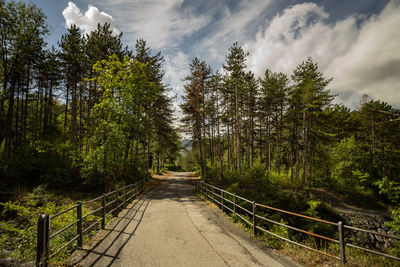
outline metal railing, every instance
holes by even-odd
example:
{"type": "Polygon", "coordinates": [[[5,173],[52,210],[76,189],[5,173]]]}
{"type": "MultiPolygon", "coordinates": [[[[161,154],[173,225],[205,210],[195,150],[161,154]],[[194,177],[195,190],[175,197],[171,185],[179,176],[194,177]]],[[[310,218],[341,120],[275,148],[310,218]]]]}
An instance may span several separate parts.
{"type": "Polygon", "coordinates": [[[228,210],[247,224],[252,227],[253,233],[255,236],[258,230],[290,243],[301,247],[341,261],[342,263],[346,263],[346,247],[354,248],[357,249],[395,260],[400,261],[400,258],[375,250],[365,248],[346,242],[344,232],[348,230],[367,233],[384,237],[396,240],[400,240],[400,237],[395,236],[382,233],[354,227],[346,225],[341,221],[337,222],[333,222],[296,213],[261,204],[257,203],[202,181],[196,180],[196,190],[207,197],[213,202],[219,205],[222,211],[228,210]],[[274,211],[325,224],[337,227],[338,239],[336,239],[304,230],[261,216],[257,212],[258,208],[274,211]],[[324,240],[327,242],[335,243],[339,245],[339,255],[334,255],[295,241],[272,232],[262,227],[261,223],[257,223],[260,220],[287,228],[300,233],[324,240]],[[251,207],[251,210],[245,207],[241,206],[238,200],[239,200],[251,207]],[[247,214],[249,219],[244,218],[245,214],[247,214]],[[231,199],[224,197],[228,195],[231,199]]]}
{"type": "Polygon", "coordinates": [[[137,182],[115,190],[106,194],[104,193],[100,196],[86,202],[77,202],[77,204],[54,215],[45,214],[41,214],[38,219],[37,237],[36,266],[47,266],[49,260],[55,256],[74,242],[77,241],[77,247],[82,247],[83,243],[83,235],[95,226],[101,223],[101,229],[105,229],[106,216],[118,210],[125,205],[135,197],[144,192],[144,180],[142,180],[137,182]],[[50,254],[50,241],[75,225],[76,227],[76,235],[61,247],[50,254]],[[56,218],[66,213],[76,211],[76,220],[54,233],[51,233],[51,221],[56,218]],[[82,206],[101,200],[101,207],[94,210],[87,214],[82,215],[82,206]],[[101,218],[84,229],[83,228],[84,219],[99,212],[101,211],[101,218]],[[108,202],[107,198],[115,196],[115,199],[108,202]],[[113,204],[112,209],[107,212],[107,208],[113,204]]]}

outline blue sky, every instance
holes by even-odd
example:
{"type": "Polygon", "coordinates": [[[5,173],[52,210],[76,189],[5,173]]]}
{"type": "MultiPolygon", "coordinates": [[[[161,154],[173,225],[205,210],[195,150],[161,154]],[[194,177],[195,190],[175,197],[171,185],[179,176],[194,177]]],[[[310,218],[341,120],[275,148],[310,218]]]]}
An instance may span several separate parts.
{"type": "Polygon", "coordinates": [[[250,54],[247,63],[249,69],[261,76],[267,68],[285,73],[290,75],[297,65],[310,56],[317,62],[325,75],[334,78],[329,88],[338,95],[335,101],[353,108],[356,107],[362,94],[367,94],[373,99],[383,100],[398,108],[400,103],[400,0],[360,0],[348,1],[331,0],[315,1],[275,0],[207,0],[203,1],[193,0],[100,0],[96,1],[84,0],[70,2],[62,0],[32,0],[47,15],[51,33],[48,38],[48,44],[57,46],[57,42],[66,30],[66,26],[72,23],[76,24],[85,32],[89,32],[99,23],[111,22],[115,27],[115,32],[123,31],[124,44],[133,48],[137,38],[144,38],[154,51],[161,51],[166,60],[165,65],[166,74],[165,81],[171,86],[173,95],[178,95],[175,105],[179,116],[178,104],[183,93],[183,85],[182,78],[187,74],[189,62],[196,56],[210,64],[215,71],[221,69],[229,47],[237,40],[250,54]]]}

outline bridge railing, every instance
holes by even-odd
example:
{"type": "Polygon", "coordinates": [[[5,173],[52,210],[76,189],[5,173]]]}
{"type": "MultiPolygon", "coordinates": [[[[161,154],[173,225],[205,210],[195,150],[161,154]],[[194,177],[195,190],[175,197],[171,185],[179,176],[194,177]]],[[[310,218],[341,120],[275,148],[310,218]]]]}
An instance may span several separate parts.
{"type": "Polygon", "coordinates": [[[77,241],[77,247],[83,247],[83,235],[100,223],[102,229],[104,229],[107,215],[111,214],[127,204],[127,203],[140,194],[144,192],[144,180],[142,180],[137,182],[115,190],[111,192],[104,193],[100,196],[86,202],[77,202],[77,204],[56,214],[51,215],[47,214],[41,214],[38,219],[37,237],[36,266],[47,266],[50,259],[51,259],[74,242],[77,241]],[[72,227],[76,227],[76,234],[62,246],[53,252],[50,245],[51,240],[68,230],[72,227]],[[61,229],[54,231],[51,226],[51,221],[58,217],[71,212],[76,213],[76,220],[61,229]],[[82,213],[82,207],[89,204],[101,201],[101,207],[98,208],[84,215],[82,213]],[[85,228],[82,227],[85,219],[92,215],[98,214],[100,211],[102,217],[85,228]]]}
{"type": "Polygon", "coordinates": [[[315,252],[339,260],[343,263],[347,263],[346,256],[346,247],[358,249],[368,253],[374,254],[395,260],[400,261],[400,258],[375,250],[365,248],[346,242],[344,232],[348,230],[376,235],[395,240],[400,240],[400,237],[345,225],[342,221],[337,222],[333,222],[296,213],[261,204],[251,200],[242,197],[202,181],[196,180],[196,190],[208,198],[213,202],[219,205],[222,211],[228,211],[242,220],[252,228],[254,235],[259,231],[266,233],[287,242],[315,252]],[[260,209],[274,211],[324,224],[328,225],[336,229],[338,239],[336,239],[308,231],[280,222],[271,219],[256,213],[260,209]],[[336,255],[306,245],[275,233],[264,228],[262,222],[271,223],[304,234],[332,243],[338,244],[340,252],[336,255]]]}

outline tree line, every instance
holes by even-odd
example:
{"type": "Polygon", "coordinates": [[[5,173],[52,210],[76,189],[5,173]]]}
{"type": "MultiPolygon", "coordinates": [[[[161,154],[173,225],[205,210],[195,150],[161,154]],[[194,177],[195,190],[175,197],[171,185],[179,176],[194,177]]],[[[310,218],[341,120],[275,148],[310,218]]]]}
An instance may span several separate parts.
{"type": "Polygon", "coordinates": [[[186,77],[184,101],[181,105],[184,115],[182,119],[186,132],[192,136],[194,152],[202,176],[206,179],[231,183],[255,180],[254,170],[260,170],[268,176],[274,175],[292,185],[315,187],[326,187],[351,194],[356,189],[377,195],[381,193],[390,201],[397,203],[399,199],[398,190],[400,170],[400,121],[391,121],[399,112],[386,103],[378,100],[371,100],[364,94],[357,109],[351,110],[342,104],[333,104],[335,96],[328,88],[332,78],[328,78],[320,71],[316,62],[309,58],[298,65],[291,75],[266,70],[261,78],[256,78],[254,74],[246,69],[246,59],[248,54],[238,43],[234,43],[229,49],[223,69],[223,73],[213,72],[206,62],[195,58],[189,66],[190,74],[186,77]]]}
{"type": "Polygon", "coordinates": [[[146,176],[149,168],[161,169],[168,160],[173,160],[179,148],[178,135],[172,125],[173,115],[171,99],[168,95],[170,89],[163,81],[164,72],[163,65],[164,60],[160,52],[154,53],[144,40],[138,40],[133,51],[122,44],[122,33],[114,36],[109,24],[98,25],[97,29],[88,34],[83,34],[76,25],[72,25],[59,41],[57,47],[46,48],[45,39],[49,32],[45,14],[32,3],[0,0],[0,139],[0,165],[1,187],[9,189],[35,186],[44,183],[54,187],[65,186],[77,187],[83,184],[94,190],[105,190],[119,183],[130,182],[139,177],[146,176]]]}

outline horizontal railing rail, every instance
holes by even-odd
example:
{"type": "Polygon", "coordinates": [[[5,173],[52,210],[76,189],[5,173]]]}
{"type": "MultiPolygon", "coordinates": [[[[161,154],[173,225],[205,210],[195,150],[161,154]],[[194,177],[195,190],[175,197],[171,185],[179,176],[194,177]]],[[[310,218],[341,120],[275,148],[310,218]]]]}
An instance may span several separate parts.
{"type": "Polygon", "coordinates": [[[123,187],[107,193],[104,193],[100,196],[85,202],[80,202],[68,208],[53,215],[45,214],[41,214],[38,219],[37,232],[36,266],[47,266],[49,260],[55,256],[74,242],[77,241],[77,247],[82,247],[83,243],[83,235],[97,225],[101,224],[101,229],[105,229],[106,216],[116,211],[126,204],[135,197],[144,192],[144,179],[140,181],[123,187]],[[50,241],[74,226],[76,227],[76,235],[55,251],[50,254],[50,241]],[[69,212],[73,212],[76,213],[76,220],[51,234],[51,221],[69,212]],[[95,202],[100,200],[102,206],[84,215],[82,213],[82,207],[95,202]],[[83,228],[83,222],[90,216],[100,212],[102,212],[100,218],[85,228],[83,228]],[[107,212],[107,208],[115,203],[114,208],[107,212]],[[108,197],[114,197],[114,199],[107,201],[108,197]]]}
{"type": "Polygon", "coordinates": [[[400,258],[375,250],[365,248],[346,242],[344,234],[344,230],[349,230],[363,232],[396,240],[400,240],[400,237],[374,231],[353,227],[348,225],[344,225],[342,221],[334,222],[312,217],[258,203],[255,202],[222,189],[200,180],[196,180],[196,187],[197,191],[204,195],[215,203],[219,204],[221,211],[228,210],[253,228],[254,235],[256,235],[258,230],[290,243],[326,256],[334,258],[346,263],[346,255],[345,248],[348,247],[361,250],[363,251],[399,261],[400,261],[400,258]],[[338,239],[336,239],[308,231],[267,218],[258,214],[257,213],[257,207],[283,213],[301,218],[306,219],[336,227],[338,239]],[[291,230],[330,242],[339,245],[339,255],[335,255],[306,245],[295,241],[272,232],[262,227],[263,226],[257,221],[260,220],[287,228],[291,230]],[[242,206],[240,204],[247,206],[252,205],[252,210],[242,206]],[[233,208],[226,206],[227,202],[231,204],[233,208]],[[232,198],[230,199],[223,196],[229,195],[232,198]],[[249,215],[251,217],[248,219],[245,214],[249,215]],[[217,197],[220,201],[216,200],[217,197]],[[244,201],[241,203],[238,201],[244,201]]]}

